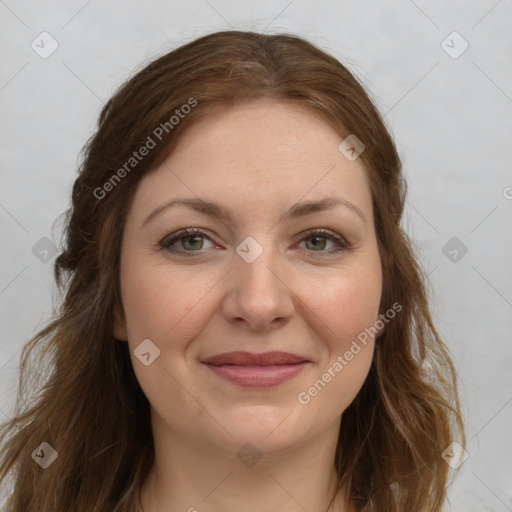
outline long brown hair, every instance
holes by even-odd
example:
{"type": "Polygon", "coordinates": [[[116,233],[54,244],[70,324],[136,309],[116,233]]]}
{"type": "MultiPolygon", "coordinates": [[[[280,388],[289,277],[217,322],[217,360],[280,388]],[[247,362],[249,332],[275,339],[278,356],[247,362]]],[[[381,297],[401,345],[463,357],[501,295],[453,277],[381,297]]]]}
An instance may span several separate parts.
{"type": "Polygon", "coordinates": [[[54,272],[62,300],[54,320],[27,343],[22,352],[17,406],[12,418],[0,426],[0,483],[11,483],[7,512],[118,512],[135,510],[138,491],[153,464],[153,442],[148,401],[135,378],[127,345],[113,338],[114,306],[120,305],[119,261],[123,227],[138,181],[166,158],[187,126],[220,108],[265,97],[304,105],[322,116],[343,138],[352,133],[366,145],[361,156],[367,171],[373,199],[374,218],[383,272],[382,312],[398,303],[403,307],[377,341],[370,371],[360,392],[343,414],[336,457],[340,491],[346,485],[357,511],[439,511],[446,498],[449,467],[440,454],[454,440],[466,446],[453,363],[431,320],[423,275],[401,223],[406,191],[396,147],[377,109],[357,79],[339,61],[303,39],[292,35],[265,35],[252,32],[226,31],[203,36],[151,62],[122,86],[101,110],[97,131],[86,144],[80,169],[72,191],[72,206],[66,213],[65,246],[55,261],[54,272]],[[35,462],[34,452],[45,442],[59,455],[45,470],[35,462]],[[132,160],[143,145],[149,149],[143,158],[132,160]]]}

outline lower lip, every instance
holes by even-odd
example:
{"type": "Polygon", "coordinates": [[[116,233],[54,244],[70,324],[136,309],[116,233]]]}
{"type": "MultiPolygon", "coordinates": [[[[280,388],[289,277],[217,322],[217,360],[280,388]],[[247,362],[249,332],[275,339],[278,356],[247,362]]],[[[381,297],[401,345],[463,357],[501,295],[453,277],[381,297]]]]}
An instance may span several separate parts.
{"type": "Polygon", "coordinates": [[[244,387],[259,388],[264,388],[276,386],[295,377],[305,368],[308,363],[306,361],[301,363],[282,365],[254,366],[230,365],[225,365],[215,366],[210,364],[206,364],[214,373],[228,381],[244,387]]]}

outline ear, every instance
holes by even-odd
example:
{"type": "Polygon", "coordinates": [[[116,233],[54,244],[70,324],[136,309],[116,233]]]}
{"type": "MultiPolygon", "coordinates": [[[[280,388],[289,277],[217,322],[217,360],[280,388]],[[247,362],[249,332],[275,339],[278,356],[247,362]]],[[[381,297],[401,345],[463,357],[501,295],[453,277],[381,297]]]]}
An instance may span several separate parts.
{"type": "Polygon", "coordinates": [[[115,304],[114,309],[114,317],[113,336],[118,340],[123,341],[127,341],[127,334],[126,321],[123,309],[119,304],[115,304]]]}

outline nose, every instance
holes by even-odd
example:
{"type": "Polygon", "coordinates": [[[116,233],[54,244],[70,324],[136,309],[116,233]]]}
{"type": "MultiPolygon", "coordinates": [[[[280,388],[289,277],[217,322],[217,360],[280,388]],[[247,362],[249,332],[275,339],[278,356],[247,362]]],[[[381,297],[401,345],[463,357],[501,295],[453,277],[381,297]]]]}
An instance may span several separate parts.
{"type": "Polygon", "coordinates": [[[293,296],[289,281],[289,273],[281,262],[282,256],[272,249],[270,242],[265,244],[262,243],[262,237],[258,237],[258,243],[264,249],[254,261],[249,262],[237,254],[234,255],[234,266],[226,278],[226,285],[227,289],[222,306],[224,317],[231,323],[236,323],[250,330],[259,331],[272,330],[285,324],[292,316],[295,310],[293,296]]]}

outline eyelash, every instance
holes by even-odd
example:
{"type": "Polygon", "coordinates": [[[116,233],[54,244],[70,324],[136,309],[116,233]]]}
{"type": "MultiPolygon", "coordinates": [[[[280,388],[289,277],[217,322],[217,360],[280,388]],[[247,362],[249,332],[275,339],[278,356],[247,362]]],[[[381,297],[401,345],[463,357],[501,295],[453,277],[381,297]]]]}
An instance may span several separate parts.
{"type": "MultiPolygon", "coordinates": [[[[184,254],[188,257],[196,257],[196,253],[201,253],[201,250],[193,251],[171,249],[172,245],[181,240],[190,237],[199,236],[203,238],[206,238],[213,242],[206,232],[198,228],[187,228],[167,236],[158,244],[161,250],[164,250],[173,254],[184,254]]],[[[341,237],[329,230],[325,229],[314,229],[303,234],[303,237],[300,241],[316,237],[325,238],[334,242],[338,245],[338,249],[329,252],[327,251],[307,251],[312,253],[319,252],[325,254],[331,254],[343,251],[351,251],[352,247],[341,237]]],[[[315,257],[325,257],[323,256],[312,256],[315,257]]]]}

